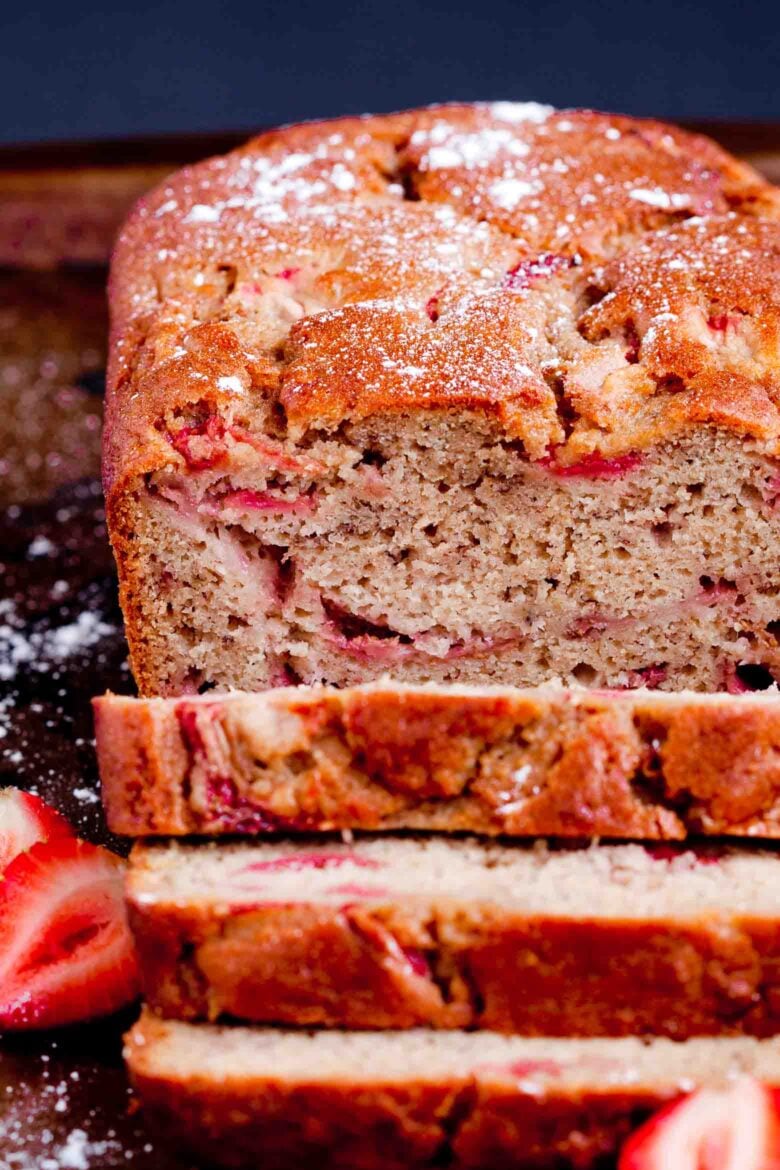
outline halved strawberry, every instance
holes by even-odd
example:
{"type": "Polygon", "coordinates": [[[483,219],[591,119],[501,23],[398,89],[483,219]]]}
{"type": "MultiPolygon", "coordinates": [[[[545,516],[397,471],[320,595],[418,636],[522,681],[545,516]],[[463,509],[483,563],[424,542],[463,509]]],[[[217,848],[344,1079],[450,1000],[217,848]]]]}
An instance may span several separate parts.
{"type": "Polygon", "coordinates": [[[723,1090],[701,1089],[677,1101],[653,1117],[630,1138],[622,1151],[618,1170],[780,1170],[780,1120],[778,1093],[745,1076],[723,1090]]]}
{"type": "Polygon", "coordinates": [[[127,924],[123,893],[123,862],[107,850],[73,838],[38,843],[12,861],[0,882],[0,1030],[59,1026],[110,1013],[134,999],[138,991],[138,972],[132,939],[127,924]]]}
{"type": "Polygon", "coordinates": [[[14,858],[37,842],[73,836],[72,828],[64,817],[38,797],[11,787],[0,789],[0,875],[14,858]]]}

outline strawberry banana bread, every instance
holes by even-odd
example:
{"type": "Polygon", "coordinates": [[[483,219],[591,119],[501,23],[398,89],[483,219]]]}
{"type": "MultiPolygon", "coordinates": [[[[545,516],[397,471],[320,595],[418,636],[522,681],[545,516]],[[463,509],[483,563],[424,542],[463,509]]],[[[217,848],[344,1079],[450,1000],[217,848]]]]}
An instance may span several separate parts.
{"type": "Polygon", "coordinates": [[[488,834],[675,839],[689,834],[780,837],[780,698],[775,694],[728,696],[637,691],[607,694],[549,686],[533,690],[383,683],[343,690],[300,687],[258,693],[143,700],[109,695],[95,701],[96,734],[105,809],[112,830],[125,835],[295,832],[354,828],[464,830],[488,834]]]}
{"type": "Polygon", "coordinates": [[[696,1035],[742,1033],[765,1036],[780,1032],[780,890],[774,853],[649,851],[636,844],[573,850],[523,849],[433,838],[426,841],[381,839],[341,843],[137,847],[128,877],[128,899],[148,1003],[163,1015],[186,1019],[232,1019],[311,1026],[358,1028],[475,1028],[530,1035],[665,1035],[678,1039],[696,1035]]]}
{"type": "Polygon", "coordinates": [[[626,1136],[647,1114],[683,1092],[698,1086],[725,1087],[745,1073],[780,1088],[780,1044],[775,1040],[711,1039],[675,1043],[660,1038],[646,1044],[632,1038],[605,1040],[521,1039],[486,1032],[306,1033],[196,1025],[159,1020],[146,1012],[127,1038],[125,1053],[132,1081],[151,1120],[178,1144],[221,1166],[271,1170],[313,1166],[328,1170],[405,1170],[446,1165],[454,1170],[566,1170],[608,1166],[626,1136]]]}
{"type": "Polygon", "coordinates": [[[108,508],[134,670],[142,692],[164,694],[323,681],[344,685],[392,673],[407,680],[537,683],[551,676],[592,685],[762,689],[780,676],[779,405],[780,202],[776,190],[709,141],[651,121],[498,102],[304,125],[265,134],[231,154],[183,171],[138,205],[118,242],[111,282],[113,333],[105,465],[108,508]]]}

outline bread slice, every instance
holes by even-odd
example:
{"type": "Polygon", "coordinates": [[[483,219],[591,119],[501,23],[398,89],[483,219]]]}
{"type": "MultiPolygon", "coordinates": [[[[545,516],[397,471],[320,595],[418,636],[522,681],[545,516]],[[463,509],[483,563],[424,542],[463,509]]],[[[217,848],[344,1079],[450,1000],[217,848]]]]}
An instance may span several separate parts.
{"type": "Polygon", "coordinates": [[[590,836],[656,839],[685,837],[687,833],[780,837],[780,696],[678,695],[646,691],[606,694],[552,687],[529,690],[404,685],[389,682],[347,690],[287,688],[265,693],[140,700],[109,695],[95,702],[97,742],[105,805],[112,830],[126,835],[252,833],[360,828],[466,830],[484,834],[590,836]]]}
{"type": "Polygon", "coordinates": [[[105,452],[107,508],[134,671],[143,694],[235,687],[252,690],[290,681],[352,685],[391,671],[402,679],[537,684],[552,676],[598,686],[653,684],[668,689],[768,686],[780,672],[777,511],[780,477],[777,335],[780,295],[780,198],[773,188],[709,141],[660,124],[609,115],[498,102],[285,128],[179,174],[139,205],[119,240],[110,280],[113,330],[105,452]]]}
{"type": "Polygon", "coordinates": [[[608,1165],[625,1136],[653,1109],[696,1085],[719,1086],[744,1073],[780,1087],[780,1041],[744,1039],[698,1039],[680,1044],[658,1039],[646,1044],[632,1038],[612,1040],[518,1039],[485,1032],[315,1033],[216,1027],[158,1020],[147,1012],[127,1037],[125,1053],[130,1076],[150,1121],[182,1146],[220,1166],[270,1170],[310,1167],[333,1170],[405,1170],[446,1165],[456,1170],[493,1170],[521,1166],[526,1170],[560,1170],[608,1165]]]}
{"type": "Polygon", "coordinates": [[[780,863],[775,854],[752,852],[684,852],[665,845],[659,853],[634,844],[574,850],[526,849],[433,837],[317,843],[135,848],[128,879],[128,897],[148,1001],[163,1014],[186,1019],[235,1018],[269,1023],[356,1028],[478,1028],[529,1035],[623,1035],[772,1034],[780,1029],[780,863]]]}

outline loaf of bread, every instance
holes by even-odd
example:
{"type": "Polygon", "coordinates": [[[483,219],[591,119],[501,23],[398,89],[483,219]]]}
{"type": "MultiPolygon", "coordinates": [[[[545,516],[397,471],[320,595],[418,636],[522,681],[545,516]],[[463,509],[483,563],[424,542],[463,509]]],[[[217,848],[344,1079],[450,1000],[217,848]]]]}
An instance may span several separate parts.
{"type": "Polygon", "coordinates": [[[551,687],[533,690],[383,683],[354,688],[285,688],[265,693],[140,700],[109,695],[95,702],[97,744],[105,807],[112,830],[127,835],[256,833],[360,828],[383,829],[467,830],[487,834],[674,839],[693,834],[779,837],[780,828],[780,698],[776,695],[701,695],[640,691],[608,694],[551,687]]]}
{"type": "Polygon", "coordinates": [[[391,672],[404,680],[536,684],[552,676],[595,686],[762,690],[780,675],[777,509],[780,492],[780,389],[777,346],[780,291],[780,203],[776,190],[711,142],[655,122],[497,102],[305,125],[267,133],[235,152],[182,171],[137,206],[118,243],[111,280],[113,328],[105,461],[108,512],[135,675],[146,695],[262,687],[288,682],[356,684],[391,672]]]}
{"type": "Polygon", "coordinates": [[[684,852],[665,845],[660,852],[630,844],[571,850],[527,849],[434,838],[213,846],[152,846],[135,849],[128,879],[128,899],[148,1003],[165,1015],[186,1019],[231,1019],[310,1026],[358,1028],[475,1028],[530,1035],[666,1035],[676,1039],[705,1034],[744,1033],[765,1036],[780,1031],[780,885],[775,854],[744,852],[684,852]]]}
{"type": "Polygon", "coordinates": [[[147,1012],[126,1039],[129,1074],[150,1119],[179,1145],[221,1167],[272,1170],[311,1167],[326,1170],[409,1170],[446,1165],[454,1170],[567,1170],[609,1165],[624,1138],[650,1111],[695,1085],[720,1086],[739,1074],[750,1074],[773,1086],[780,1086],[780,1042],[745,1039],[701,1039],[678,1043],[657,1039],[647,1044],[632,1038],[605,1040],[525,1039],[485,1032],[321,1033],[218,1027],[159,1020],[147,1012]]]}

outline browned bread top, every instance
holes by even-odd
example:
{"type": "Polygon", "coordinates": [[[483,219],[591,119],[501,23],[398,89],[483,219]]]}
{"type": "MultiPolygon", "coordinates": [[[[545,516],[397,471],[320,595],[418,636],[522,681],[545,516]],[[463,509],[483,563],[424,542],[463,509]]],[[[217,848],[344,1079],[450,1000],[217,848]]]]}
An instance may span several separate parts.
{"type": "Polygon", "coordinates": [[[448,408],[486,413],[535,460],[553,458],[557,464],[624,456],[692,427],[712,423],[757,438],[773,453],[780,438],[777,398],[777,330],[780,272],[778,192],[711,142],[661,124],[589,112],[557,112],[531,104],[438,107],[391,116],[309,124],[270,132],[227,156],[184,170],[138,205],[118,243],[112,278],[113,342],[107,469],[109,481],[169,464],[197,466],[204,458],[230,460],[234,448],[266,434],[281,442],[380,413],[448,408]]]}

